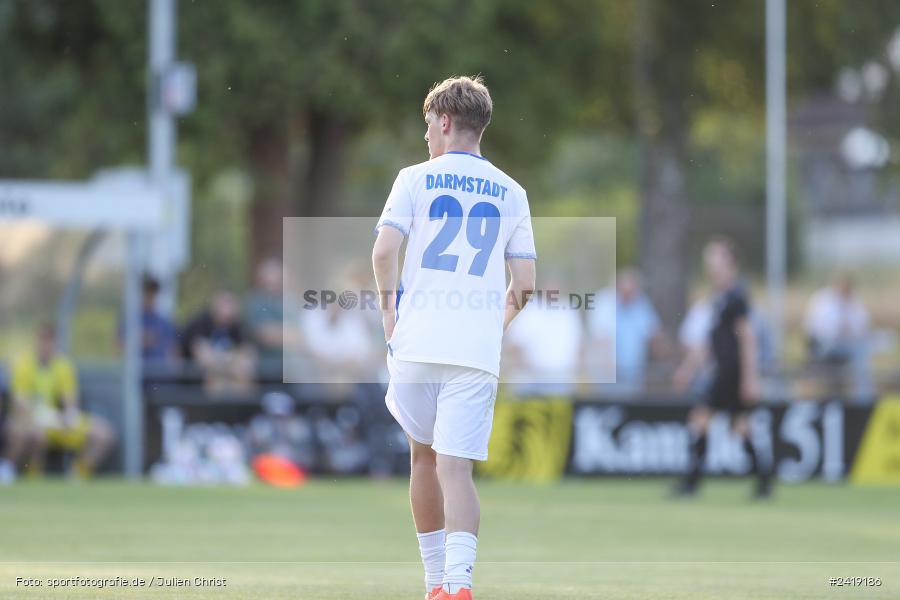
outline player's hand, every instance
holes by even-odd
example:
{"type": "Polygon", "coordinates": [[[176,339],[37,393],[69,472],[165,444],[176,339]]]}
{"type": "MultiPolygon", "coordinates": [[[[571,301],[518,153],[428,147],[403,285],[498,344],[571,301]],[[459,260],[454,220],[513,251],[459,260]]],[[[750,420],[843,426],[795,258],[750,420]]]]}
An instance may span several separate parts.
{"type": "Polygon", "coordinates": [[[390,341],[393,334],[394,328],[396,324],[396,312],[382,312],[382,323],[385,337],[385,341],[390,341]]]}
{"type": "Polygon", "coordinates": [[[758,379],[754,377],[749,377],[744,380],[741,385],[741,398],[744,403],[751,404],[756,404],[760,398],[760,388],[758,379]]]}

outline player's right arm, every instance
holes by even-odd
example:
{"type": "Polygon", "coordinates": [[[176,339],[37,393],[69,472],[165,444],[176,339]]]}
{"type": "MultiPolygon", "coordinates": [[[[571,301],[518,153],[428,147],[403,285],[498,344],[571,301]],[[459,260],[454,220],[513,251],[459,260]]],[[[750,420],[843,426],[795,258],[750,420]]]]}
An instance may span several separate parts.
{"type": "Polygon", "coordinates": [[[396,321],[396,289],[398,280],[399,254],[404,238],[403,232],[392,226],[380,227],[373,249],[372,256],[373,268],[378,291],[383,326],[386,340],[390,340],[396,321]]]}
{"type": "Polygon", "coordinates": [[[504,324],[504,332],[508,327],[513,319],[519,314],[535,290],[536,270],[535,259],[509,258],[507,262],[510,274],[510,283],[507,291],[504,324]]]}
{"type": "Polygon", "coordinates": [[[386,340],[390,340],[396,323],[397,291],[399,280],[399,255],[402,244],[412,225],[414,210],[414,202],[405,178],[408,172],[405,168],[399,172],[395,180],[376,229],[377,235],[372,254],[373,268],[379,295],[379,302],[382,314],[382,321],[386,340]]]}

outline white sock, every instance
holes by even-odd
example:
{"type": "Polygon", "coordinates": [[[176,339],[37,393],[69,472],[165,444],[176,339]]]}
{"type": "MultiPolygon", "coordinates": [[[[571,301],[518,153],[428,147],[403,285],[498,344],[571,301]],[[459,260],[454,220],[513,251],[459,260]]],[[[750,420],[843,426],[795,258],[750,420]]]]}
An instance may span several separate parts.
{"type": "Polygon", "coordinates": [[[425,578],[426,592],[430,592],[433,589],[442,585],[445,557],[445,545],[446,533],[444,529],[429,533],[417,533],[421,558],[425,571],[425,578]]]}
{"type": "Polygon", "coordinates": [[[457,593],[460,588],[472,588],[472,573],[476,556],[477,537],[469,532],[453,532],[446,535],[446,561],[444,570],[443,585],[445,590],[451,594],[457,593]]]}

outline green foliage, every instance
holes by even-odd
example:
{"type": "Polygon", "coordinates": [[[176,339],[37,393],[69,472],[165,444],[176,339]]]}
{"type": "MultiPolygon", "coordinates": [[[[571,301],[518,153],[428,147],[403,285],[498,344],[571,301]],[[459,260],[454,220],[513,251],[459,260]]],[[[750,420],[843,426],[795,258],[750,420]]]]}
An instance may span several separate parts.
{"type": "MultiPolygon", "coordinates": [[[[222,0],[179,3],[179,55],[198,64],[199,109],[181,122],[180,160],[193,172],[201,190],[220,171],[235,168],[253,170],[261,140],[304,140],[310,110],[323,111],[346,120],[360,133],[375,132],[388,138],[411,135],[418,144],[421,100],[431,83],[453,73],[482,73],[492,87],[497,110],[485,144],[485,153],[502,157],[511,170],[523,169],[525,182],[531,184],[530,170],[555,155],[559,141],[593,127],[627,135],[633,126],[635,109],[631,78],[634,8],[631,3],[569,0],[557,2],[500,0],[375,2],[312,0],[271,1],[222,0]]],[[[141,162],[144,155],[146,16],[143,3],[114,0],[4,0],[0,5],[0,67],[9,91],[0,98],[0,172],[5,176],[84,177],[101,165],[141,162]]],[[[648,2],[663,57],[654,74],[694,121],[692,137],[702,150],[714,146],[717,137],[728,151],[731,117],[740,112],[744,133],[762,124],[764,5],[748,0],[725,4],[687,0],[679,2],[648,2]]],[[[838,68],[879,56],[900,15],[897,3],[885,0],[866,2],[865,10],[840,0],[789,3],[789,53],[792,94],[831,87],[838,68]]],[[[743,190],[751,177],[734,171],[755,143],[742,133],[740,156],[724,157],[725,175],[743,190]]],[[[254,181],[257,190],[272,182],[254,181]]]]}
{"type": "MultiPolygon", "coordinates": [[[[183,311],[193,310],[215,286],[242,287],[248,283],[252,203],[299,198],[315,150],[309,143],[314,123],[323,116],[341,123],[348,132],[347,168],[337,175],[346,190],[329,209],[335,214],[377,214],[394,173],[402,166],[425,159],[421,99],[434,82],[453,74],[483,74],[492,90],[496,112],[485,139],[484,152],[528,188],[535,215],[606,215],[618,218],[618,261],[634,263],[640,209],[634,136],[639,111],[649,111],[648,126],[659,128],[664,110],[676,115],[687,147],[689,195],[693,203],[760,203],[763,197],[764,3],[755,0],[614,2],[599,0],[369,0],[181,0],[178,4],[178,55],[197,64],[198,110],[180,121],[178,162],[192,173],[194,184],[193,264],[182,280],[183,311]],[[652,80],[664,91],[658,102],[638,105],[634,88],[635,26],[641,6],[648,10],[654,53],[652,80]]],[[[0,0],[0,177],[86,177],[99,167],[145,162],[147,4],[133,0],[0,0]]],[[[885,43],[900,20],[900,4],[893,0],[788,2],[790,99],[830,90],[839,69],[883,59],[885,43]]],[[[900,114],[889,106],[900,91],[895,74],[882,106],[872,108],[888,136],[900,133],[900,114]]]]}
{"type": "Polygon", "coordinates": [[[144,102],[144,64],[146,56],[143,11],[134,11],[134,3],[111,0],[83,0],[72,2],[6,0],[0,4],[0,71],[5,79],[0,107],[0,177],[55,177],[84,178],[101,166],[140,162],[143,154],[145,109],[144,102]]]}
{"type": "Polygon", "coordinates": [[[223,172],[207,183],[204,189],[199,190],[194,207],[194,220],[203,225],[194,227],[193,247],[196,257],[181,278],[181,301],[178,308],[179,316],[184,320],[206,305],[213,292],[220,289],[239,291],[248,287],[247,276],[250,270],[248,263],[248,230],[246,226],[248,205],[252,192],[251,182],[241,172],[232,170],[223,172]]]}

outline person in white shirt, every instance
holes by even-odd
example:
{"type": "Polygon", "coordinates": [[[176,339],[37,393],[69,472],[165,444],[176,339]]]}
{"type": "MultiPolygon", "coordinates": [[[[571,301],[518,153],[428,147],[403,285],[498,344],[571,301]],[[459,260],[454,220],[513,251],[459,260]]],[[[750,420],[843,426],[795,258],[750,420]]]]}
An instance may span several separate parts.
{"type": "Polygon", "coordinates": [[[380,299],[391,379],[386,396],[387,407],[408,435],[411,451],[410,500],[425,572],[426,598],[445,600],[470,600],[480,514],[479,502],[472,477],[473,460],[486,460],[497,387],[503,333],[534,289],[536,255],[525,189],[481,155],[479,142],[492,114],[492,100],[480,77],[458,77],[445,80],[430,91],[423,105],[430,161],[400,170],[379,221],[372,259],[380,299]],[[398,282],[399,252],[405,237],[407,241],[403,270],[398,282]],[[510,285],[506,284],[506,268],[510,272],[510,285]]]}
{"type": "Polygon", "coordinates": [[[673,375],[673,385],[675,390],[679,392],[685,392],[689,391],[693,394],[700,394],[708,386],[708,380],[711,375],[711,367],[708,363],[708,337],[714,323],[714,310],[712,301],[704,295],[700,295],[690,306],[687,313],[678,330],[678,339],[682,356],[682,360],[673,375]]]}
{"type": "Polygon", "coordinates": [[[813,294],[806,308],[804,324],[812,359],[815,363],[846,368],[853,376],[853,394],[858,398],[872,392],[869,371],[869,314],[865,306],[855,293],[852,278],[848,273],[838,273],[831,284],[813,294]]]}
{"type": "Polygon", "coordinates": [[[504,380],[511,384],[512,392],[519,396],[554,394],[563,395],[574,393],[582,365],[584,334],[579,311],[571,307],[560,283],[552,278],[540,287],[541,293],[533,297],[511,326],[504,339],[507,351],[504,356],[504,380]]]}
{"type": "Polygon", "coordinates": [[[337,304],[332,304],[323,310],[304,311],[301,327],[305,338],[316,342],[309,344],[308,350],[317,363],[317,367],[324,371],[323,381],[366,381],[373,380],[377,373],[371,361],[376,350],[366,322],[360,311],[346,311],[337,304]]]}

